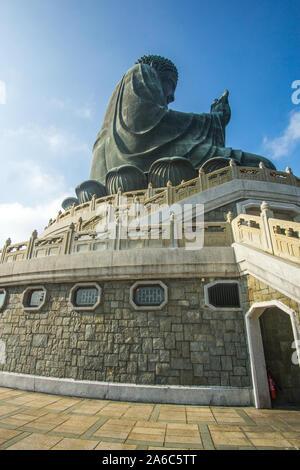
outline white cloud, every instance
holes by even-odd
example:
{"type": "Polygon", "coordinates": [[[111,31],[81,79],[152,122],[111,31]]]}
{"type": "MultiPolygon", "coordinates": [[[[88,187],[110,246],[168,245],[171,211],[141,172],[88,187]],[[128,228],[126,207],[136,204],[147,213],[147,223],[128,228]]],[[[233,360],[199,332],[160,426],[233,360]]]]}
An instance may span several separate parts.
{"type": "Polygon", "coordinates": [[[87,106],[82,108],[78,108],[75,110],[75,114],[80,117],[86,119],[91,119],[92,117],[92,109],[89,107],[87,106]]]}
{"type": "Polygon", "coordinates": [[[0,204],[0,218],[1,222],[0,235],[0,247],[2,247],[7,239],[11,237],[12,244],[28,240],[35,228],[40,234],[48,223],[50,218],[54,219],[61,208],[61,202],[67,196],[63,193],[60,197],[44,204],[39,204],[35,206],[28,206],[18,203],[0,204]]]}
{"type": "Polygon", "coordinates": [[[25,126],[22,126],[16,129],[4,129],[1,133],[3,138],[14,138],[12,139],[20,138],[24,139],[30,143],[40,146],[45,150],[49,150],[55,154],[66,155],[72,153],[89,153],[89,146],[85,143],[79,140],[77,136],[69,132],[58,129],[54,126],[46,127],[45,128],[34,124],[30,124],[25,126]]]}
{"type": "Polygon", "coordinates": [[[278,159],[289,155],[291,151],[293,151],[296,145],[300,143],[300,111],[291,113],[289,123],[280,136],[270,140],[266,136],[263,141],[263,145],[268,154],[269,158],[278,159]]]}
{"type": "Polygon", "coordinates": [[[6,86],[5,82],[0,80],[0,104],[6,104],[6,86]]]}
{"type": "Polygon", "coordinates": [[[50,105],[60,110],[64,110],[74,115],[83,119],[91,119],[93,114],[93,111],[91,106],[87,104],[86,104],[82,106],[75,106],[69,101],[71,100],[63,100],[55,98],[54,98],[50,100],[50,105]]]}

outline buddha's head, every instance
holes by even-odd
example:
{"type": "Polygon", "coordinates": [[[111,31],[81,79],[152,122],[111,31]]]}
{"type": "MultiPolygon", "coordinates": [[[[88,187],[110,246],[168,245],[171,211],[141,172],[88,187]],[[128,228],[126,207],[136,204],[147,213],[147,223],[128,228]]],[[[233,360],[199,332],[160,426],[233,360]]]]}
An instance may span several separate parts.
{"type": "Polygon", "coordinates": [[[148,55],[140,58],[136,63],[142,63],[147,64],[151,66],[156,70],[161,81],[163,91],[166,98],[167,104],[168,104],[174,101],[174,95],[177,84],[178,78],[178,72],[176,66],[170,60],[160,56],[156,55],[148,55]]]}

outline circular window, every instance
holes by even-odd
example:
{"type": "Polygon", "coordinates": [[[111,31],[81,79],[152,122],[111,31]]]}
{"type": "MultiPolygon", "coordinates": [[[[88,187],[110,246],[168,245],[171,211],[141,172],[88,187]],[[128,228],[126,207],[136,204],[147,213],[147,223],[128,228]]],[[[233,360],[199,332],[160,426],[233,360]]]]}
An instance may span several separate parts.
{"type": "Polygon", "coordinates": [[[167,286],[160,281],[139,281],[134,284],[131,288],[130,293],[130,302],[133,307],[137,310],[157,310],[161,309],[166,305],[167,301],[167,286]]]}

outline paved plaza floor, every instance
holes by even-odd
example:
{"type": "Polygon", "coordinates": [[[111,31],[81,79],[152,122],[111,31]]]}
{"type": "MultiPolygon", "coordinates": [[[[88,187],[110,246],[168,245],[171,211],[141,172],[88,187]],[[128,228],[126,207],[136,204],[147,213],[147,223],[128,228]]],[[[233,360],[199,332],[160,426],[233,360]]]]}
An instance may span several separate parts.
{"type": "Polygon", "coordinates": [[[264,449],[300,450],[300,409],[281,409],[263,410],[250,407],[227,407],[154,404],[150,404],[79,398],[30,392],[0,387],[0,449],[13,450],[185,450],[202,450],[245,449],[249,450],[264,449]]]}

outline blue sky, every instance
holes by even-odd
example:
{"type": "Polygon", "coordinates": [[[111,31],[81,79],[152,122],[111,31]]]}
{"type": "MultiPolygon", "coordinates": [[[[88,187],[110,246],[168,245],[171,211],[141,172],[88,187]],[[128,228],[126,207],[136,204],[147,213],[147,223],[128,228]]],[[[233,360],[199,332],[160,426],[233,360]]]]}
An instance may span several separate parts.
{"type": "Polygon", "coordinates": [[[220,96],[225,88],[229,89],[232,117],[227,129],[227,146],[270,157],[280,171],[290,166],[296,175],[300,176],[300,94],[300,71],[299,66],[300,44],[300,14],[299,1],[257,0],[218,0],[209,2],[201,0],[153,0],[149,2],[142,0],[0,0],[0,188],[0,245],[9,235],[14,243],[27,239],[35,228],[40,232],[51,217],[55,217],[61,202],[66,195],[75,196],[74,187],[89,177],[93,143],[101,126],[108,101],[115,86],[122,76],[140,56],[150,53],[162,55],[172,60],[178,68],[179,80],[172,109],[195,113],[208,112],[214,99],[220,96]]]}

